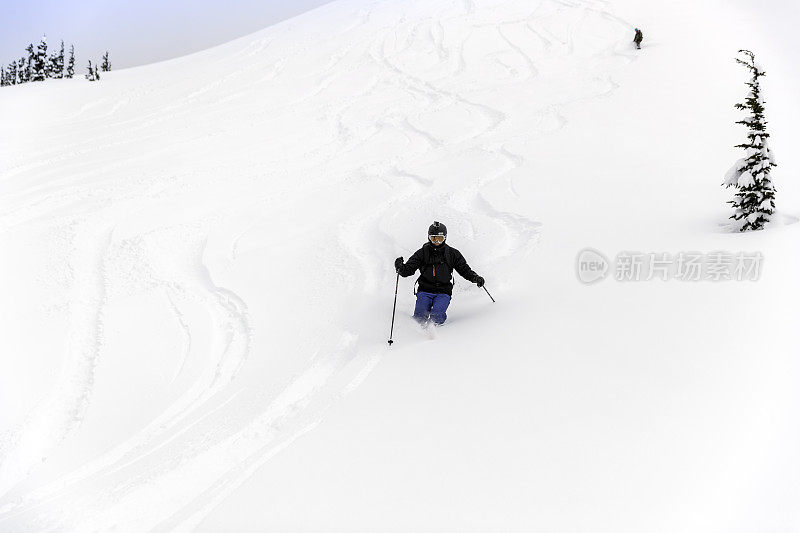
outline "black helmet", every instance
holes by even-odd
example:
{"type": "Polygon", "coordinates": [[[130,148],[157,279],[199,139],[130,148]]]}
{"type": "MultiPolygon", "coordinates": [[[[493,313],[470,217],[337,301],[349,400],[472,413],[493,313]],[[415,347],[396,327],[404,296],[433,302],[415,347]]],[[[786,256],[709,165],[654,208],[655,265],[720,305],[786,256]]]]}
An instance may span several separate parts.
{"type": "Polygon", "coordinates": [[[438,246],[444,243],[447,235],[447,229],[445,225],[437,221],[433,221],[435,222],[429,227],[428,232],[428,239],[434,246],[438,246]]]}

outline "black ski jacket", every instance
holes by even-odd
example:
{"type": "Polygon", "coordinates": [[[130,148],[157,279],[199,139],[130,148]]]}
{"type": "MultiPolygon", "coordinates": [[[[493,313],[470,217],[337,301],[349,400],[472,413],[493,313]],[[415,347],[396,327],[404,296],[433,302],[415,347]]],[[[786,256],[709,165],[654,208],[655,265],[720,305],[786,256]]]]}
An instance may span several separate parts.
{"type": "Polygon", "coordinates": [[[471,282],[476,282],[478,276],[468,265],[462,254],[456,249],[445,243],[437,247],[428,241],[409,258],[407,262],[398,269],[399,274],[404,277],[412,276],[419,269],[420,275],[418,279],[419,291],[452,295],[453,283],[453,270],[457,271],[462,277],[471,282]]]}

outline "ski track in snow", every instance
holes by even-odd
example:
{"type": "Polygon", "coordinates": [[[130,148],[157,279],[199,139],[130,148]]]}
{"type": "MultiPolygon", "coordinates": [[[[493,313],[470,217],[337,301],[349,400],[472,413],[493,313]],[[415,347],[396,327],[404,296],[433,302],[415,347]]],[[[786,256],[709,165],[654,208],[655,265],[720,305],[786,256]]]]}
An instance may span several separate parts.
{"type": "Polygon", "coordinates": [[[272,29],[212,64],[219,72],[202,83],[181,82],[176,90],[155,82],[126,92],[123,99],[90,103],[63,120],[66,125],[87,122],[89,114],[105,116],[86,139],[62,140],[43,150],[35,150],[2,170],[3,179],[26,177],[56,165],[80,169],[81,180],[94,173],[84,160],[165,138],[158,128],[178,128],[171,148],[207,142],[209,137],[230,135],[229,124],[247,124],[248,132],[278,116],[328,129],[325,138],[314,138],[302,154],[268,153],[254,166],[244,202],[229,208],[213,208],[191,222],[170,223],[115,241],[115,228],[158,199],[180,198],[217,183],[210,173],[150,176],[122,183],[112,175],[126,163],[101,162],[100,186],[82,187],[70,176],[33,182],[0,214],[0,233],[33,223],[72,227],[69,348],[57,385],[17,429],[0,462],[0,496],[13,488],[78,430],[92,399],[95,366],[103,354],[103,322],[109,288],[130,284],[108,276],[106,263],[124,252],[131,256],[143,280],[140,292],[159,291],[183,343],[169,382],[176,386],[197,353],[208,353],[203,370],[139,432],[70,473],[0,503],[0,527],[34,527],[42,531],[151,530],[189,531],[269,459],[316,426],[337,400],[358,386],[378,363],[387,349],[361,342],[352,325],[341,325],[339,334],[319,338],[325,346],[276,394],[249,408],[245,423],[220,426],[210,437],[199,429],[241,399],[235,380],[250,357],[268,357],[269,353],[251,353],[255,334],[247,308],[248,297],[214,283],[210,231],[246,206],[248,212],[268,211],[242,220],[223,246],[228,263],[241,261],[245,243],[270,216],[267,208],[314,190],[320,184],[339,179],[343,187],[382,183],[374,201],[343,217],[331,231],[331,250],[347,258],[346,264],[334,263],[334,275],[351,291],[375,297],[395,279],[387,262],[401,246],[393,234],[410,219],[436,212],[468,236],[493,237],[483,266],[487,268],[535,248],[541,224],[527,216],[502,210],[492,202],[500,193],[517,199],[514,178],[533,172],[514,124],[516,112],[537,118],[539,128],[529,136],[548,135],[566,125],[569,104],[604,96],[615,87],[609,73],[618,59],[631,60],[611,37],[606,54],[578,58],[575,26],[587,19],[613,36],[629,26],[591,1],[487,2],[464,0],[432,5],[414,1],[396,4],[377,2],[364,11],[356,2],[342,1],[339,9],[355,11],[354,23],[328,39],[322,37],[286,54],[277,47],[286,35],[272,29]],[[595,92],[536,98],[543,78],[561,75],[552,65],[573,62],[598,78],[595,92]],[[200,305],[210,317],[212,345],[198,346],[192,322],[181,310],[188,305],[200,305]],[[295,90],[251,109],[252,96],[273,86],[298,85],[295,90]],[[507,90],[531,94],[529,109],[510,108],[493,94],[507,90]],[[270,191],[258,188],[257,179],[283,163],[283,176],[270,191]],[[331,52],[319,70],[298,69],[306,55],[318,59],[319,49],[331,52]],[[491,25],[474,23],[479,10],[496,10],[491,25]],[[199,107],[205,114],[207,132],[187,133],[190,124],[204,124],[204,118],[193,116],[199,107]],[[393,138],[389,154],[377,161],[371,152],[393,138]],[[77,206],[86,211],[82,219],[65,218],[64,210],[77,206]],[[168,93],[157,108],[142,107],[161,91],[168,93]],[[369,29],[373,19],[382,21],[379,31],[369,29]],[[485,79],[486,72],[496,72],[498,79],[485,79]],[[353,85],[357,72],[369,73],[353,85]],[[234,116],[226,123],[222,111],[234,116]]]}

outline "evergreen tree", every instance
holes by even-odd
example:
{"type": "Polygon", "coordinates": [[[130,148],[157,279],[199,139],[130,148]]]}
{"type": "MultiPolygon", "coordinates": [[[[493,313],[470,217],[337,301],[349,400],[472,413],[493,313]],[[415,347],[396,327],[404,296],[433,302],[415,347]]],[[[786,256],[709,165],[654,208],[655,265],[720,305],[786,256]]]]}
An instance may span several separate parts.
{"type": "Polygon", "coordinates": [[[62,38],[59,52],[56,56],[55,66],[54,70],[53,77],[60,79],[64,77],[64,65],[65,53],[64,42],[62,38]]]}
{"type": "Polygon", "coordinates": [[[27,62],[26,81],[35,81],[34,73],[36,60],[36,53],[34,50],[34,45],[30,43],[26,49],[28,53],[27,62]]]}
{"type": "Polygon", "coordinates": [[[52,78],[59,79],[63,77],[63,62],[64,54],[63,39],[61,42],[61,47],[59,52],[55,52],[50,56],[48,61],[49,69],[48,76],[52,78]]]}
{"type": "Polygon", "coordinates": [[[18,67],[16,61],[12,61],[8,68],[8,72],[7,83],[14,86],[17,82],[17,71],[18,67]]]}
{"type": "Polygon", "coordinates": [[[765,223],[769,222],[775,208],[775,190],[770,177],[771,169],[775,166],[774,159],[768,145],[769,134],[766,130],[767,122],[764,117],[765,103],[761,95],[759,79],[766,74],[756,65],[753,52],[740,49],[739,53],[745,55],[747,59],[736,58],[737,62],[748,69],[751,76],[750,81],[746,83],[750,90],[745,99],[745,103],[734,104],[736,109],[749,111],[748,117],[735,123],[748,127],[747,142],[735,146],[744,149],[746,157],[738,160],[726,174],[724,184],[726,188],[735,187],[734,200],[730,201],[735,212],[730,218],[742,223],[740,231],[763,229],[765,223]]]}
{"type": "Polygon", "coordinates": [[[6,71],[4,65],[0,65],[0,87],[3,87],[7,85],[6,80],[6,71]]]}
{"type": "Polygon", "coordinates": [[[96,81],[100,79],[100,76],[97,67],[92,65],[91,59],[89,63],[87,68],[88,72],[85,76],[87,80],[92,81],[96,81]]]}
{"type": "Polygon", "coordinates": [[[43,36],[37,48],[33,64],[33,81],[43,81],[48,77],[49,67],[47,59],[47,45],[46,36],[43,36]]]}
{"type": "Polygon", "coordinates": [[[47,59],[46,77],[51,78],[56,78],[56,68],[57,58],[56,54],[51,54],[47,59]]]}
{"type": "Polygon", "coordinates": [[[75,62],[74,51],[74,45],[71,45],[69,58],[68,63],[66,70],[66,77],[70,79],[74,77],[74,66],[75,62]]]}
{"type": "Polygon", "coordinates": [[[18,83],[25,83],[29,80],[28,65],[24,56],[19,59],[18,65],[18,83]]]}
{"type": "Polygon", "coordinates": [[[102,57],[103,61],[101,66],[101,70],[104,72],[109,72],[111,69],[111,65],[109,59],[109,53],[107,50],[106,52],[102,57]]]}
{"type": "Polygon", "coordinates": [[[43,35],[42,40],[39,46],[41,49],[41,59],[43,67],[44,78],[46,79],[51,77],[51,67],[50,58],[47,53],[48,49],[46,35],[43,35]]]}

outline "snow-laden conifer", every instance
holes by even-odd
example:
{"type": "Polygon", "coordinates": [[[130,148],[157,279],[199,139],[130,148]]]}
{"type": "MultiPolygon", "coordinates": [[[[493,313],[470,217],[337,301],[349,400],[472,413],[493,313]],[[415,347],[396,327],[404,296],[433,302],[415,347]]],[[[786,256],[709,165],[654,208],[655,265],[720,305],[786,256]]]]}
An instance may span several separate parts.
{"type": "Polygon", "coordinates": [[[100,79],[99,71],[97,65],[93,66],[91,60],[89,60],[87,70],[88,71],[85,76],[87,80],[92,81],[96,81],[100,79]]]}
{"type": "Polygon", "coordinates": [[[27,70],[26,81],[35,81],[35,74],[34,74],[36,59],[36,53],[34,50],[34,46],[31,42],[26,49],[28,53],[27,60],[27,70]]]}
{"type": "Polygon", "coordinates": [[[58,53],[54,53],[52,57],[51,64],[51,77],[58,79],[64,78],[64,62],[65,54],[64,43],[62,39],[61,41],[60,48],[58,53]]]}
{"type": "Polygon", "coordinates": [[[766,130],[766,121],[764,117],[764,109],[765,103],[762,97],[759,79],[766,74],[756,65],[753,52],[747,50],[739,50],[747,59],[736,58],[737,62],[743,65],[750,71],[751,79],[746,84],[750,89],[744,103],[734,104],[737,110],[747,110],[750,116],[735,123],[748,127],[747,142],[737,145],[745,151],[745,157],[736,161],[726,174],[723,186],[735,188],[734,200],[730,201],[735,211],[730,218],[740,223],[739,231],[755,230],[762,229],[774,213],[775,205],[775,190],[771,182],[770,171],[775,165],[774,159],[768,145],[769,134],[766,130]]]}
{"type": "Polygon", "coordinates": [[[35,56],[35,61],[33,65],[33,81],[44,81],[49,75],[49,65],[47,51],[47,40],[45,34],[37,47],[37,50],[35,56]]]}
{"type": "Polygon", "coordinates": [[[24,56],[19,59],[18,64],[17,73],[18,79],[18,83],[25,83],[29,81],[29,66],[24,56]]]}
{"type": "Polygon", "coordinates": [[[75,56],[74,58],[74,45],[71,45],[70,49],[70,53],[68,63],[66,69],[66,78],[72,79],[74,75],[75,56]]]}
{"type": "Polygon", "coordinates": [[[18,68],[17,61],[15,60],[11,62],[8,68],[8,73],[6,82],[10,85],[15,85],[17,82],[17,72],[18,68]]]}

